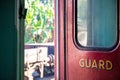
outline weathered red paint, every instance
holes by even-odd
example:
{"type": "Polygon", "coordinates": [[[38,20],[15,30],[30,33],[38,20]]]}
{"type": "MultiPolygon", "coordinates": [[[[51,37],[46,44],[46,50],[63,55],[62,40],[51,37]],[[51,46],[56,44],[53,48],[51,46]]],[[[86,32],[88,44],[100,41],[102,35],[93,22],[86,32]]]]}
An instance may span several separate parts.
{"type": "MultiPolygon", "coordinates": [[[[58,21],[59,21],[58,27],[59,26],[59,30],[58,31],[59,31],[59,53],[61,53],[59,54],[59,62],[60,64],[59,64],[59,78],[60,80],[67,80],[64,78],[65,73],[64,72],[65,70],[64,70],[64,0],[58,0],[58,3],[59,5],[55,5],[55,6],[58,6],[59,9],[58,9],[58,14],[59,16],[58,16],[58,21]]],[[[55,74],[55,78],[57,80],[57,78],[56,78],[56,74],[55,74]]],[[[56,32],[55,32],[55,35],[56,35],[56,32]]],[[[55,52],[56,52],[56,49],[55,49],[55,52]]],[[[55,67],[55,70],[56,70],[56,67],[55,67]]],[[[56,26],[56,23],[55,23],[56,26]]],[[[55,44],[56,47],[56,44],[55,44]]],[[[55,40],[55,41],[57,41],[55,40]]],[[[55,64],[57,64],[55,63],[55,64]]],[[[55,0],[56,1],[56,0],[55,0]]],[[[56,10],[56,9],[55,9],[56,10]]],[[[55,19],[56,19],[56,18],[55,19]]],[[[56,20],[55,20],[56,21],[56,20]]],[[[56,43],[56,42],[55,42],[56,43]]]]}
{"type": "Polygon", "coordinates": [[[60,3],[59,7],[60,5],[60,80],[116,80],[120,80],[120,41],[119,43],[114,50],[110,51],[87,51],[80,49],[75,46],[76,45],[74,41],[74,26],[74,0],[66,0],[66,63],[65,65],[64,62],[64,30],[64,13],[63,8],[64,10],[63,0],[59,0],[60,3]],[[105,62],[105,65],[102,65],[105,67],[107,63],[106,62],[106,61],[110,61],[112,64],[112,69],[108,70],[105,69],[107,68],[95,68],[89,67],[91,68],[81,67],[80,64],[80,59],[84,59],[93,60],[91,61],[95,60],[98,65],[99,63],[99,61],[102,60],[105,62]],[[64,75],[65,75],[64,71],[64,67],[66,64],[66,79],[65,79],[64,75]]]}

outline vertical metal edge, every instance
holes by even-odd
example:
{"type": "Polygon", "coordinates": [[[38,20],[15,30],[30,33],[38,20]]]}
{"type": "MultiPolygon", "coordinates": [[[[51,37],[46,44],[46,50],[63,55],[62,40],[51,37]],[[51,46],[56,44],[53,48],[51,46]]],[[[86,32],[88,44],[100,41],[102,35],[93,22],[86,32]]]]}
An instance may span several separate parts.
{"type": "Polygon", "coordinates": [[[16,80],[20,80],[19,75],[20,77],[20,69],[19,64],[20,66],[19,57],[19,3],[20,1],[19,0],[15,0],[15,25],[17,32],[17,52],[16,57],[17,57],[16,61],[17,59],[16,64],[16,80]]]}
{"type": "Polygon", "coordinates": [[[15,25],[17,32],[17,54],[16,58],[17,56],[16,67],[16,80],[24,80],[24,20],[22,17],[20,20],[19,15],[19,10],[21,5],[24,9],[24,0],[15,0],[15,25]]]}
{"type": "MultiPolygon", "coordinates": [[[[20,59],[20,80],[24,80],[24,31],[25,33],[24,25],[25,21],[24,18],[21,18],[19,22],[20,23],[19,30],[19,36],[20,34],[19,38],[20,42],[19,40],[19,47],[20,51],[19,49],[20,59]]],[[[24,4],[25,6],[24,2],[26,2],[24,0],[20,0],[20,7],[21,5],[23,9],[25,7],[24,4]]]]}
{"type": "Polygon", "coordinates": [[[56,15],[55,13],[56,17],[55,15],[56,20],[55,18],[56,21],[55,25],[56,23],[56,40],[55,38],[56,42],[56,75],[55,78],[56,76],[56,80],[60,80],[59,75],[59,25],[58,20],[59,22],[58,18],[59,19],[58,15],[60,14],[58,13],[59,9],[58,4],[59,6],[58,2],[60,1],[56,0],[55,6],[56,8],[55,7],[56,10],[55,11],[56,15]]]}
{"type": "Polygon", "coordinates": [[[66,10],[67,12],[66,5],[66,0],[64,0],[64,79],[66,80],[67,79],[66,70],[66,63],[67,65],[66,60],[66,46],[67,48],[66,41],[66,30],[67,32],[66,25],[66,10]]]}

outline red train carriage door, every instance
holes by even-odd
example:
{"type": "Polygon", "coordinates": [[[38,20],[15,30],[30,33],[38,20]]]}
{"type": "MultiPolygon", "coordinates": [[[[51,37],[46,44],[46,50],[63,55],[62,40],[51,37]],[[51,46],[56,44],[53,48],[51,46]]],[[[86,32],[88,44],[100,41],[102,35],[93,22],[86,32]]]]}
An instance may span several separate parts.
{"type": "MultiPolygon", "coordinates": [[[[66,5],[65,12],[66,17],[62,19],[66,21],[65,22],[64,27],[60,26],[60,31],[62,31],[60,34],[61,38],[60,37],[60,70],[63,70],[62,68],[64,68],[64,78],[66,80],[120,80],[120,75],[119,77],[120,71],[120,60],[119,62],[120,56],[120,47],[118,37],[119,17],[119,0],[66,0],[66,2],[64,8],[66,5]],[[61,59],[65,59],[65,63],[63,64],[62,60],[61,59]],[[62,30],[64,30],[64,34],[63,36],[63,32],[62,30]],[[63,52],[62,50],[64,50],[64,55],[63,52]],[[62,44],[64,44],[64,48],[63,46],[62,44]],[[61,40],[64,39],[66,40],[61,40]]],[[[60,20],[62,24],[61,17],[60,19],[60,20]]],[[[63,16],[61,12],[60,14],[62,15],[63,16]]]]}

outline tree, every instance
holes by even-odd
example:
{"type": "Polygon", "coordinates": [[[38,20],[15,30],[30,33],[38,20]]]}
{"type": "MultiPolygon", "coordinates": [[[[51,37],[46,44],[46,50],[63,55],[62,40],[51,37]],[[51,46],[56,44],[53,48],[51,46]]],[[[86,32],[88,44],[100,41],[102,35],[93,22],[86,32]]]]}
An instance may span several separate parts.
{"type": "Polygon", "coordinates": [[[54,20],[53,22],[54,18],[54,5],[52,1],[50,0],[25,0],[25,4],[28,9],[25,22],[25,43],[42,43],[49,42],[53,42],[53,36],[54,24],[54,20]]]}

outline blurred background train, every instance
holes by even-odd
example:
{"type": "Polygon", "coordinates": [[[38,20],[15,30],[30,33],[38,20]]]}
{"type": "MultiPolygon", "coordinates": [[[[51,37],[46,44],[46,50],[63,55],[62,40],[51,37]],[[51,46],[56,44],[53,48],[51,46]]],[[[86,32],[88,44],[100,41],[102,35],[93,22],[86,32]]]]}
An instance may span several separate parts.
{"type": "Polygon", "coordinates": [[[0,32],[0,63],[1,64],[0,69],[0,80],[120,80],[120,45],[119,38],[120,34],[119,29],[119,8],[120,0],[1,0],[0,3],[0,32]]]}

